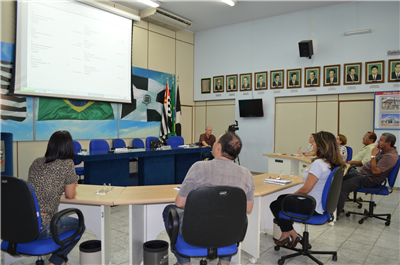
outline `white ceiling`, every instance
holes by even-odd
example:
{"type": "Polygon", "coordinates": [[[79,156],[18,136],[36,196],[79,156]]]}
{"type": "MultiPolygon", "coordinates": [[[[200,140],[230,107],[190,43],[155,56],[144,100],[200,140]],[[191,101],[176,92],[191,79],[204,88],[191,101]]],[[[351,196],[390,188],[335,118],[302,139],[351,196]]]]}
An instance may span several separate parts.
{"type": "MultiPolygon", "coordinates": [[[[193,25],[188,30],[193,32],[197,32],[214,28],[250,21],[271,17],[297,12],[325,7],[349,2],[351,1],[252,1],[238,0],[235,6],[231,7],[219,0],[169,0],[159,0],[160,8],[191,21],[193,25]]],[[[139,12],[149,7],[134,0],[127,1],[119,0],[112,0],[116,3],[139,12]]]]}

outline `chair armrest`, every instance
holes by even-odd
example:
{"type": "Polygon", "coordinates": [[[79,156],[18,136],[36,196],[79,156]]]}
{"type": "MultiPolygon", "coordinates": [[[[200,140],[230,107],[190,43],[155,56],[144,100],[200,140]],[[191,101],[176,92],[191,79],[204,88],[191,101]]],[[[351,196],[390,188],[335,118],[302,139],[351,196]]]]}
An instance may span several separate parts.
{"type": "Polygon", "coordinates": [[[175,245],[177,240],[179,229],[179,217],[177,212],[176,209],[172,208],[171,210],[170,208],[168,219],[168,231],[167,231],[170,238],[171,245],[175,245]]]}
{"type": "Polygon", "coordinates": [[[241,237],[239,238],[241,238],[238,243],[237,245],[239,245],[239,242],[242,242],[244,239],[247,231],[248,223],[248,218],[246,214],[245,224],[243,226],[243,233],[241,237]]]}
{"type": "Polygon", "coordinates": [[[290,219],[292,222],[294,218],[302,220],[303,222],[309,219],[313,216],[315,212],[316,202],[314,198],[308,195],[300,194],[289,194],[282,200],[281,209],[282,213],[287,216],[291,218],[290,219]],[[287,213],[284,208],[284,204],[287,199],[292,197],[299,198],[304,198],[312,201],[312,210],[309,215],[305,218],[301,216],[298,216],[287,213]]]}
{"type": "Polygon", "coordinates": [[[61,250],[62,250],[66,247],[65,244],[70,241],[73,242],[77,241],[75,239],[78,235],[82,234],[84,227],[84,217],[82,213],[79,209],[73,208],[69,208],[58,212],[54,215],[52,219],[50,224],[50,228],[54,242],[59,245],[61,246],[61,250]],[[78,216],[79,223],[76,232],[71,236],[61,241],[60,241],[57,229],[57,224],[60,218],[65,215],[69,214],[72,213],[76,213],[78,216]]]}
{"type": "Polygon", "coordinates": [[[365,189],[366,190],[369,192],[378,193],[382,191],[385,187],[387,182],[387,178],[384,177],[379,175],[366,175],[361,181],[361,188],[365,189]],[[382,183],[381,185],[381,189],[377,191],[375,190],[370,189],[372,188],[366,187],[364,185],[364,180],[365,180],[369,177],[373,177],[377,178],[375,177],[382,179],[382,181],[384,181],[383,185],[382,183]]]}

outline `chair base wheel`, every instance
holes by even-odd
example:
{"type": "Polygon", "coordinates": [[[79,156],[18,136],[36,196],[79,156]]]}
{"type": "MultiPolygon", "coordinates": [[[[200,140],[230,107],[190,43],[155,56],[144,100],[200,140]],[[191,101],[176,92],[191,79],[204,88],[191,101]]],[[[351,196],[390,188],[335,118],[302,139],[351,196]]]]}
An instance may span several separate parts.
{"type": "Polygon", "coordinates": [[[332,261],[337,261],[337,255],[333,255],[332,257],[332,261]]]}
{"type": "Polygon", "coordinates": [[[384,225],[389,226],[390,225],[390,221],[388,221],[384,223],[386,224],[384,225]]]}
{"type": "Polygon", "coordinates": [[[361,224],[365,221],[362,219],[361,220],[360,219],[358,223],[361,224]]]}
{"type": "Polygon", "coordinates": [[[362,208],[362,205],[360,205],[356,206],[360,209],[362,208]]]}
{"type": "Polygon", "coordinates": [[[200,261],[200,265],[207,265],[207,260],[203,259],[201,260],[200,261]]]}
{"type": "Polygon", "coordinates": [[[277,251],[281,250],[280,249],[280,246],[276,245],[275,247],[274,245],[274,250],[277,251]]]}
{"type": "Polygon", "coordinates": [[[37,260],[36,263],[36,265],[44,265],[44,261],[42,258],[41,260],[37,260]]]}
{"type": "Polygon", "coordinates": [[[346,213],[346,216],[349,217],[350,216],[350,212],[346,213]]]}
{"type": "Polygon", "coordinates": [[[283,265],[284,264],[284,260],[280,259],[279,258],[278,263],[279,265],[283,265]]]}

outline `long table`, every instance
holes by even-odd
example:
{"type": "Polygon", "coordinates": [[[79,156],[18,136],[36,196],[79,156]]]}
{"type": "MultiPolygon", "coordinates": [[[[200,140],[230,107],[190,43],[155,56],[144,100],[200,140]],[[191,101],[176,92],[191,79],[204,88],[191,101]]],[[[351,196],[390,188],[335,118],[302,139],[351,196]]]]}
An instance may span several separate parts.
{"type": "Polygon", "coordinates": [[[191,165],[200,160],[200,156],[202,152],[208,152],[212,150],[211,146],[204,148],[177,148],[169,150],[133,149],[126,153],[120,153],[92,152],[88,155],[75,155],[75,160],[84,161],[84,170],[85,184],[90,184],[101,185],[110,183],[114,186],[128,186],[129,182],[129,160],[134,157],[138,157],[138,181],[139,185],[153,185],[180,184],[184,179],[191,165]]]}
{"type": "MultiPolygon", "coordinates": [[[[174,203],[175,198],[178,192],[174,188],[180,185],[165,185],[161,186],[126,187],[114,202],[115,205],[129,205],[129,264],[140,264],[143,256],[143,250],[142,246],[144,242],[156,239],[159,233],[165,229],[161,216],[162,211],[166,205],[174,203]]],[[[298,175],[292,179],[292,183],[283,186],[274,184],[264,183],[264,179],[270,176],[275,177],[278,175],[270,174],[263,174],[254,177],[256,187],[254,205],[252,213],[248,217],[249,224],[245,238],[240,247],[250,254],[257,260],[260,255],[260,238],[261,228],[265,230],[273,228],[273,217],[269,207],[269,203],[276,199],[279,195],[296,191],[302,182],[302,178],[298,175]]],[[[240,251],[231,259],[239,265],[240,257],[240,251]]]]}
{"type": "Polygon", "coordinates": [[[288,155],[278,154],[263,154],[263,156],[267,156],[268,158],[268,172],[273,173],[279,174],[282,171],[284,175],[288,175],[292,173],[295,175],[301,175],[302,173],[302,169],[308,166],[312,162],[310,158],[308,157],[304,157],[288,155]]]}

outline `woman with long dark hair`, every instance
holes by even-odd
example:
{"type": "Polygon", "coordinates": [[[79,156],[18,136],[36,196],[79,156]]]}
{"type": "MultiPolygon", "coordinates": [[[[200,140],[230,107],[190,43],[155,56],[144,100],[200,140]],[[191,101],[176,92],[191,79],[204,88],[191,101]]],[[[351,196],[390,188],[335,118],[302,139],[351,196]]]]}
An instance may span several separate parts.
{"type": "MultiPolygon", "coordinates": [[[[331,133],[322,131],[314,134],[313,150],[316,154],[316,158],[312,159],[312,164],[306,169],[304,171],[302,176],[304,183],[302,187],[294,193],[297,194],[305,194],[313,197],[316,201],[315,214],[323,214],[322,201],[322,194],[327,179],[334,168],[338,166],[345,165],[339,151],[335,136],[331,133]]],[[[270,204],[270,208],[274,216],[276,221],[282,232],[281,238],[274,243],[281,246],[285,245],[294,248],[298,242],[302,242],[302,238],[293,228],[291,221],[279,218],[279,212],[281,209],[282,201],[288,194],[280,196],[270,204]]],[[[292,197],[286,200],[284,206],[285,210],[302,214],[309,214],[312,210],[312,202],[308,199],[304,199],[292,197]]]]}
{"type": "MultiPolygon", "coordinates": [[[[30,167],[29,172],[28,181],[32,187],[36,195],[41,213],[42,223],[42,227],[38,238],[41,239],[52,237],[50,229],[50,222],[54,214],[58,212],[58,207],[60,203],[60,198],[63,192],[65,192],[65,198],[72,199],[76,196],[77,178],[73,161],[74,155],[74,150],[72,137],[68,131],[56,131],[49,140],[45,156],[35,159],[30,167]]],[[[78,227],[78,218],[65,217],[61,217],[57,225],[57,230],[59,234],[63,233],[70,230],[76,230],[78,227]]],[[[67,247],[63,250],[56,253],[52,254],[49,260],[49,265],[57,265],[66,264],[67,260],[67,256],[76,244],[76,243],[67,247]]]]}

